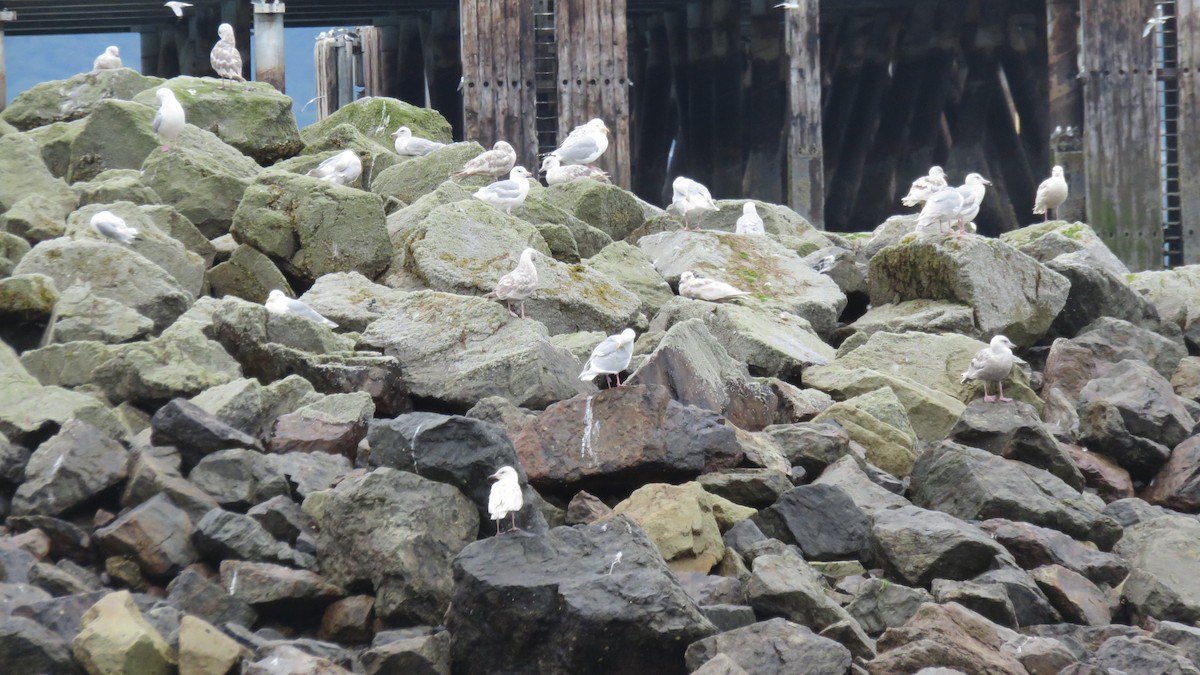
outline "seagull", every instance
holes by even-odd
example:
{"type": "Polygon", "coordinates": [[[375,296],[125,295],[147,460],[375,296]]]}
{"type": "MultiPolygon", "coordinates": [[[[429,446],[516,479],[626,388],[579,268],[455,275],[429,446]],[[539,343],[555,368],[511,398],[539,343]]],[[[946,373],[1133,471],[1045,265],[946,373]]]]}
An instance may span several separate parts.
{"type": "Polygon", "coordinates": [[[362,163],[356,152],[347,148],[338,154],[324,160],[316,167],[309,171],[307,175],[338,185],[348,185],[356,180],[362,174],[362,163]]]}
{"type": "Polygon", "coordinates": [[[738,289],[727,283],[713,279],[698,278],[690,271],[686,271],[681,274],[679,284],[679,295],[686,298],[717,302],[750,295],[750,293],[738,289]]]}
{"type": "Polygon", "coordinates": [[[671,207],[681,214],[684,221],[684,230],[689,229],[688,222],[688,214],[693,211],[702,210],[715,211],[719,210],[706,187],[698,182],[688,178],[680,176],[675,179],[672,184],[673,190],[673,195],[671,207]]]}
{"type": "Polygon", "coordinates": [[[626,328],[619,334],[609,336],[598,345],[591,354],[579,379],[585,382],[591,381],[598,375],[616,374],[617,386],[621,386],[620,379],[620,372],[627,368],[632,357],[635,333],[632,329],[626,328]]]}
{"type": "Polygon", "coordinates": [[[926,199],[923,207],[917,218],[917,229],[921,232],[945,232],[952,228],[958,221],[958,216],[963,207],[963,195],[959,193],[957,189],[948,187],[937,190],[926,199]]]}
{"type": "Polygon", "coordinates": [[[167,152],[170,148],[169,144],[175,141],[184,128],[186,122],[184,109],[175,96],[173,91],[164,87],[156,89],[156,96],[160,102],[160,106],[151,124],[153,130],[164,142],[161,148],[161,152],[167,152]]]}
{"type": "Polygon", "coordinates": [[[119,52],[118,46],[108,46],[103,54],[96,57],[93,64],[93,70],[118,69],[122,67],[122,63],[119,52]]]}
{"type": "Polygon", "coordinates": [[[272,289],[264,306],[268,311],[275,314],[300,316],[332,328],[336,328],[337,324],[321,315],[303,301],[287,297],[280,289],[272,289]]]}
{"type": "Polygon", "coordinates": [[[735,232],[738,234],[757,235],[762,235],[765,233],[763,220],[759,215],[757,211],[756,206],[753,202],[748,202],[743,205],[743,215],[737,219],[735,232]]]}
{"type": "Polygon", "coordinates": [[[1160,26],[1164,26],[1167,20],[1174,18],[1172,15],[1162,15],[1162,5],[1156,5],[1156,15],[1146,21],[1142,34],[1143,38],[1149,37],[1154,30],[1160,26]]]}
{"type": "Polygon", "coordinates": [[[560,158],[550,153],[543,159],[541,170],[546,176],[547,185],[556,185],[582,179],[589,179],[601,182],[608,182],[609,177],[607,173],[597,167],[585,164],[576,164],[562,167],[560,158]]]}
{"type": "Polygon", "coordinates": [[[799,9],[800,7],[797,1],[789,1],[780,3],[774,6],[776,8],[780,8],[788,10],[799,9]]]}
{"type": "Polygon", "coordinates": [[[438,149],[446,146],[446,144],[412,136],[410,128],[406,126],[402,126],[393,133],[396,139],[394,146],[397,153],[401,155],[412,156],[425,156],[438,149]]]}
{"type": "Polygon", "coordinates": [[[497,141],[491,150],[486,151],[469,160],[460,171],[450,174],[454,177],[462,177],[476,175],[485,175],[495,178],[510,172],[514,167],[516,160],[516,153],[512,146],[504,141],[497,141]]]}
{"type": "Polygon", "coordinates": [[[1057,210],[1066,199],[1068,195],[1068,185],[1064,177],[1063,167],[1055,165],[1052,170],[1052,176],[1041,183],[1038,188],[1033,209],[1033,214],[1045,214],[1045,221],[1049,221],[1049,211],[1054,210],[1057,217],[1057,210]]]}
{"type": "Polygon", "coordinates": [[[597,118],[573,130],[563,142],[561,146],[548,154],[558,157],[563,165],[589,164],[597,160],[606,150],[609,144],[608,136],[609,130],[601,119],[597,118]]]}
{"type": "Polygon", "coordinates": [[[516,166],[511,171],[508,179],[495,182],[481,188],[475,192],[473,196],[497,208],[503,208],[510,216],[512,208],[523,204],[530,188],[529,179],[534,175],[521,166],[516,166]]]}
{"type": "Polygon", "coordinates": [[[242,82],[246,81],[242,74],[242,60],[237,48],[233,27],[227,23],[221,23],[218,29],[219,40],[210,52],[210,63],[213,69],[222,80],[221,85],[224,89],[224,80],[228,79],[242,82]]]}
{"type": "Polygon", "coordinates": [[[125,220],[108,210],[98,212],[91,217],[90,224],[94,231],[105,237],[122,243],[129,244],[139,236],[137,229],[127,226],[125,220]]]}
{"type": "Polygon", "coordinates": [[[538,252],[532,248],[525,248],[515,269],[500,278],[493,292],[489,293],[484,297],[495,299],[504,300],[510,314],[515,317],[516,315],[511,308],[511,300],[517,300],[521,301],[520,310],[520,318],[525,319],[524,306],[524,300],[531,296],[538,286],[538,276],[536,268],[533,263],[533,258],[538,252]]]}
{"type": "Polygon", "coordinates": [[[520,511],[524,503],[518,474],[512,466],[503,466],[487,479],[493,482],[489,495],[488,504],[489,515],[492,520],[496,521],[497,535],[500,535],[500,521],[507,516],[512,516],[512,530],[519,530],[515,524],[515,514],[520,511]]]}
{"type": "Polygon", "coordinates": [[[920,177],[913,182],[908,193],[902,200],[903,205],[911,207],[926,201],[936,190],[947,187],[947,183],[943,169],[937,165],[930,167],[928,175],[920,177]]]}
{"type": "Polygon", "coordinates": [[[178,19],[183,17],[183,8],[192,7],[192,3],[177,1],[179,0],[172,0],[163,4],[164,6],[170,8],[178,19]]]}
{"type": "Polygon", "coordinates": [[[1008,377],[1014,364],[1014,356],[1012,350],[1015,346],[1008,338],[1002,335],[997,335],[991,339],[989,346],[978,351],[974,356],[967,370],[963,372],[961,382],[965,383],[969,380],[976,380],[984,383],[984,402],[1008,402],[1013,399],[1003,396],[1003,380],[1008,377]],[[989,381],[997,382],[999,387],[999,397],[988,395],[987,385],[989,381]]]}
{"type": "Polygon", "coordinates": [[[963,196],[963,203],[957,218],[958,228],[957,232],[961,234],[970,229],[974,231],[971,224],[979,212],[982,201],[986,193],[986,186],[993,184],[976,172],[966,175],[964,185],[954,188],[963,196]]]}

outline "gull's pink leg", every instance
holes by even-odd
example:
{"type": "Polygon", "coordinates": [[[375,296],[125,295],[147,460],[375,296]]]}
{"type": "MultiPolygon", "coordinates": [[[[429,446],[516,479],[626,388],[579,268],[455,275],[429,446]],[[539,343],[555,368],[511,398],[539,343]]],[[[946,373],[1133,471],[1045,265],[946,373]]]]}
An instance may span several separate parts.
{"type": "Polygon", "coordinates": [[[498,536],[500,533],[500,521],[498,518],[496,521],[496,535],[498,536]]]}
{"type": "Polygon", "coordinates": [[[1003,395],[1003,381],[1001,380],[998,384],[1000,393],[998,399],[1001,402],[1011,402],[1012,399],[1003,395]]]}
{"type": "Polygon", "coordinates": [[[990,395],[989,396],[986,380],[983,380],[983,384],[985,392],[985,395],[983,399],[986,402],[993,402],[996,398],[990,395]]]}
{"type": "Polygon", "coordinates": [[[512,515],[511,513],[512,521],[512,526],[511,530],[514,531],[519,531],[519,529],[515,524],[515,511],[512,515]]]}

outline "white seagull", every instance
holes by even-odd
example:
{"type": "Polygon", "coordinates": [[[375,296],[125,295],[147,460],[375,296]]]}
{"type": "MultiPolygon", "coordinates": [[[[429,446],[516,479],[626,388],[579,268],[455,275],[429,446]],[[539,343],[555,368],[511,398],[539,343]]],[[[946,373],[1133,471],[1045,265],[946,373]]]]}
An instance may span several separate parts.
{"type": "Polygon", "coordinates": [[[504,209],[506,213],[511,214],[512,208],[523,204],[530,189],[530,183],[528,179],[532,177],[531,173],[523,167],[517,166],[511,170],[509,179],[495,182],[481,188],[472,195],[482,201],[499,209],[504,209]]]}
{"type": "Polygon", "coordinates": [[[446,144],[418,137],[414,137],[409,127],[403,125],[393,133],[395,137],[394,148],[399,155],[414,156],[426,156],[435,150],[446,146],[446,144]]]}
{"type": "Polygon", "coordinates": [[[164,6],[171,9],[177,18],[183,18],[183,8],[192,7],[192,3],[177,1],[179,0],[172,0],[163,4],[164,6]]]}
{"type": "Polygon", "coordinates": [[[514,148],[505,141],[497,141],[491,150],[486,151],[469,160],[460,171],[450,174],[454,177],[462,177],[476,175],[485,175],[495,178],[510,172],[516,164],[516,154],[514,148]]]}
{"type": "Polygon", "coordinates": [[[356,180],[361,175],[363,166],[355,150],[347,149],[337,154],[324,160],[316,167],[309,171],[307,175],[338,185],[348,185],[356,180]]]}
{"type": "Polygon", "coordinates": [[[1156,5],[1156,15],[1146,21],[1142,34],[1143,38],[1149,37],[1154,30],[1160,26],[1164,26],[1167,20],[1174,18],[1172,15],[1163,15],[1163,10],[1162,5],[1156,5]]]}
{"type": "Polygon", "coordinates": [[[287,297],[280,289],[272,289],[264,306],[268,311],[275,314],[287,314],[299,316],[315,321],[331,328],[336,328],[337,324],[321,315],[303,301],[287,297]]]}
{"type": "Polygon", "coordinates": [[[684,230],[689,229],[688,220],[688,214],[694,211],[704,210],[719,211],[708,189],[700,183],[691,179],[681,176],[674,179],[672,184],[673,190],[672,207],[682,216],[684,223],[684,230]]]}
{"type": "Polygon", "coordinates": [[[753,202],[746,202],[743,207],[743,215],[738,218],[735,231],[737,234],[760,235],[765,234],[764,224],[763,220],[757,211],[756,206],[753,202]]]}
{"type": "Polygon", "coordinates": [[[170,148],[170,143],[174,142],[182,131],[186,122],[184,109],[170,89],[162,87],[156,90],[156,96],[160,102],[160,106],[152,122],[152,130],[165,142],[160,149],[166,153],[170,148]]]}
{"type": "Polygon", "coordinates": [[[520,300],[520,318],[525,319],[524,306],[524,300],[531,296],[538,286],[538,276],[536,268],[533,263],[533,258],[538,252],[532,248],[525,248],[522,252],[517,266],[511,271],[500,278],[493,292],[488,293],[485,297],[504,301],[511,315],[516,316],[511,307],[511,300],[520,300]]]}
{"type": "Polygon", "coordinates": [[[1003,396],[1003,380],[1007,378],[1011,372],[1015,359],[1012,350],[1015,346],[1008,338],[1002,335],[997,335],[991,339],[989,346],[978,351],[974,356],[967,370],[963,372],[961,382],[965,383],[969,380],[983,381],[985,394],[983,400],[987,402],[1008,402],[1013,399],[1003,396]],[[989,381],[998,383],[999,389],[999,397],[988,395],[987,385],[989,381]]]}
{"type": "Polygon", "coordinates": [[[679,284],[679,294],[686,298],[717,302],[733,299],[750,295],[750,293],[738,289],[727,283],[714,279],[698,278],[690,271],[686,271],[681,274],[679,284]]]}
{"type": "Polygon", "coordinates": [[[242,74],[242,59],[236,45],[233,27],[227,23],[221,23],[218,30],[219,39],[210,52],[210,63],[213,69],[221,79],[221,86],[223,89],[226,79],[242,82],[246,81],[242,74]]]}
{"type": "Polygon", "coordinates": [[[962,234],[968,230],[974,231],[971,227],[971,223],[979,213],[980,207],[986,193],[986,186],[993,184],[976,172],[966,175],[964,185],[954,188],[963,196],[963,203],[958,216],[958,233],[962,234]]]}
{"type": "Polygon", "coordinates": [[[562,167],[560,158],[552,154],[546,156],[542,161],[541,172],[545,174],[547,185],[554,185],[566,183],[582,179],[589,179],[601,182],[608,182],[609,177],[607,173],[597,167],[585,164],[578,164],[562,167]]]}
{"type": "Polygon", "coordinates": [[[580,376],[580,380],[587,382],[602,374],[607,375],[616,374],[617,386],[621,386],[620,381],[620,374],[630,363],[632,356],[635,337],[635,333],[631,328],[626,328],[619,334],[609,336],[597,345],[591,354],[580,376]]]}
{"type": "Polygon", "coordinates": [[[902,200],[903,205],[911,207],[923,203],[935,192],[940,189],[948,186],[943,169],[936,165],[929,168],[928,175],[917,178],[912,184],[908,193],[902,200]]]}
{"type": "Polygon", "coordinates": [[[1068,196],[1068,185],[1064,177],[1063,167],[1055,165],[1052,170],[1052,176],[1041,183],[1038,188],[1032,213],[1037,214],[1045,214],[1045,221],[1049,221],[1049,211],[1053,210],[1058,216],[1058,209],[1068,196]]]}
{"type": "Polygon", "coordinates": [[[950,230],[958,222],[958,218],[963,206],[963,195],[959,193],[957,189],[945,187],[932,193],[925,201],[924,205],[917,218],[917,228],[919,232],[944,232],[950,230]]]}
{"type": "Polygon", "coordinates": [[[520,511],[524,503],[518,474],[512,466],[504,466],[487,478],[494,483],[490,490],[488,502],[488,511],[491,519],[496,521],[497,535],[500,535],[500,521],[507,516],[512,516],[512,530],[517,530],[515,523],[515,514],[520,511]]]}
{"type": "Polygon", "coordinates": [[[118,69],[123,66],[120,56],[118,46],[108,46],[105,51],[94,59],[93,70],[118,69]]]}
{"type": "Polygon", "coordinates": [[[122,243],[129,244],[139,236],[138,229],[127,226],[125,220],[108,210],[98,212],[91,217],[90,224],[94,231],[105,237],[122,243]]]}
{"type": "Polygon", "coordinates": [[[562,165],[589,164],[597,160],[606,150],[609,144],[608,136],[609,130],[601,119],[596,118],[572,131],[559,147],[548,154],[559,158],[562,165]]]}

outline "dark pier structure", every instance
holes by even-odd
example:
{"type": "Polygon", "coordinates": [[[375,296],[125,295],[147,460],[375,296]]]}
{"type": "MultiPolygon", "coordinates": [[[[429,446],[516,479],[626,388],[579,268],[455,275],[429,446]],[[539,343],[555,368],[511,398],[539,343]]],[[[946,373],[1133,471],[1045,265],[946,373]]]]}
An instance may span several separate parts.
{"type": "Polygon", "coordinates": [[[200,0],[179,20],[157,0],[10,0],[0,14],[0,30],[10,35],[135,31],[142,35],[142,71],[152,75],[209,74],[208,55],[221,21],[234,25],[246,64],[253,39],[258,73],[244,73],[283,88],[282,26],[345,26],[354,29],[335,52],[316,48],[321,84],[328,92],[325,114],[358,95],[384,95],[435,108],[450,120],[457,136],[489,144],[505,138],[528,165],[577,125],[601,116],[613,131],[611,149],[599,164],[618,182],[654,204],[667,202],[672,178],[683,174],[707,184],[716,198],[745,196],[789,205],[816,224],[833,231],[863,231],[906,209],[898,203],[913,179],[940,163],[955,183],[974,170],[994,182],[977,220],[981,233],[994,235],[1036,221],[1031,211],[1037,186],[1055,163],[1066,168],[1072,195],[1060,216],[1088,221],[1133,270],[1200,262],[1200,11],[1195,0],[798,0],[781,9],[778,0],[293,0],[283,2],[200,0]],[[1144,34],[1147,18],[1171,16],[1144,34]]]}

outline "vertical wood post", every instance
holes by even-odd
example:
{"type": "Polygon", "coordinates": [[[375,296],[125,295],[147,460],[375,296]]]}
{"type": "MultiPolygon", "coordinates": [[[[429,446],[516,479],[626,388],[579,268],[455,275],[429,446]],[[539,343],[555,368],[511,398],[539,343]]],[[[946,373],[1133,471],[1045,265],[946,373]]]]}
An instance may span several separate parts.
{"type": "Polygon", "coordinates": [[[498,140],[506,140],[517,152],[517,163],[532,171],[537,169],[537,144],[534,89],[535,74],[533,16],[533,3],[526,0],[460,0],[465,135],[489,148],[498,140]]]}
{"type": "Polygon", "coordinates": [[[361,62],[362,66],[361,78],[364,89],[364,96],[373,97],[384,96],[391,63],[387,63],[384,57],[383,35],[381,29],[375,26],[359,26],[356,30],[359,36],[362,58],[361,62]]]}
{"type": "Polygon", "coordinates": [[[5,24],[15,21],[17,17],[16,12],[5,10],[0,12],[0,110],[3,110],[7,104],[6,73],[6,60],[4,40],[4,30],[5,24]]]}
{"type": "Polygon", "coordinates": [[[1184,266],[1200,264],[1200,3],[1196,0],[1176,0],[1175,22],[1178,49],[1177,78],[1179,93],[1177,148],[1179,161],[1180,217],[1184,266]]]}
{"type": "Polygon", "coordinates": [[[798,8],[786,10],[785,44],[789,62],[788,90],[789,110],[788,130],[787,195],[789,206],[817,228],[823,228],[824,190],[821,109],[821,85],[819,27],[819,0],[798,0],[798,8]]]}
{"type": "Polygon", "coordinates": [[[268,83],[282,93],[285,93],[284,24],[285,3],[281,2],[260,2],[253,3],[254,20],[255,80],[268,83]]]}
{"type": "Polygon", "coordinates": [[[750,83],[745,95],[747,137],[749,153],[743,173],[741,195],[772,203],[784,202],[783,139],[788,138],[784,127],[785,109],[788,104],[781,63],[784,44],[784,26],[779,17],[779,11],[770,0],[751,0],[750,33],[750,83]]]}
{"type": "Polygon", "coordinates": [[[1084,132],[1082,75],[1079,71],[1080,56],[1079,33],[1079,0],[1048,0],[1047,5],[1047,37],[1049,92],[1049,124],[1051,128],[1061,127],[1064,135],[1052,140],[1052,163],[1064,167],[1069,188],[1069,197],[1055,215],[1059,219],[1082,222],[1086,217],[1086,188],[1084,156],[1079,138],[1084,132]],[[1069,128],[1074,130],[1073,136],[1066,133],[1069,128]]]}
{"type": "Polygon", "coordinates": [[[459,8],[449,9],[434,9],[427,13],[428,19],[422,19],[420,23],[422,54],[429,94],[430,107],[442,112],[451,124],[455,139],[464,139],[463,102],[462,85],[465,69],[462,58],[460,23],[459,8]]]}
{"type": "Polygon", "coordinates": [[[141,73],[146,76],[159,76],[160,54],[162,42],[158,26],[152,27],[143,27],[139,34],[140,38],[141,62],[141,73]]]}

